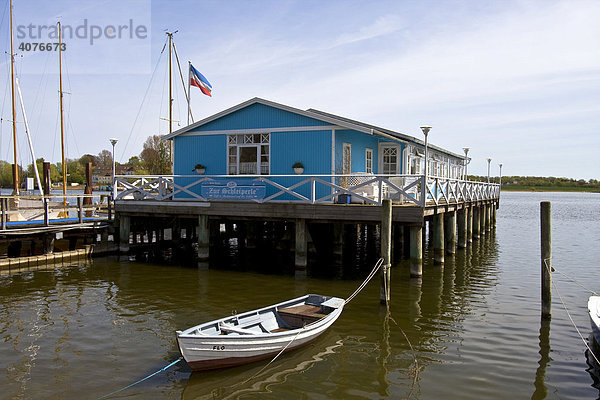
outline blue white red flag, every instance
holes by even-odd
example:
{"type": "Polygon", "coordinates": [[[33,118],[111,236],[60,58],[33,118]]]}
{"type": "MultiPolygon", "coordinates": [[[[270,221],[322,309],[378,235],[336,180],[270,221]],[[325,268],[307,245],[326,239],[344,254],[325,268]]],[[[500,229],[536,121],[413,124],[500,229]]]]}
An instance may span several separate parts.
{"type": "Polygon", "coordinates": [[[204,76],[190,64],[190,85],[198,87],[202,92],[204,94],[211,97],[212,86],[204,76]]]}

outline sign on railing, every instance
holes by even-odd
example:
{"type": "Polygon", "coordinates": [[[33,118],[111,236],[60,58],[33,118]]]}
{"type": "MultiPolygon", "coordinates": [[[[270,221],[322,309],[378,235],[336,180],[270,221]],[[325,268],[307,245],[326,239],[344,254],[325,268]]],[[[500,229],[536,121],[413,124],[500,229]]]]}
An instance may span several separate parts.
{"type": "Polygon", "coordinates": [[[216,180],[212,181],[206,181],[201,184],[201,196],[207,199],[228,200],[259,200],[265,197],[266,188],[264,183],[255,181],[245,182],[238,182],[234,180],[216,180]]]}

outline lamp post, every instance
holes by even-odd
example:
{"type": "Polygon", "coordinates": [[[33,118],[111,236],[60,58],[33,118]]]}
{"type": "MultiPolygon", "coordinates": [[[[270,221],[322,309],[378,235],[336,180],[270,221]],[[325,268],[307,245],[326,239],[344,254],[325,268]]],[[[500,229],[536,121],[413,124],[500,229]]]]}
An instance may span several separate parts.
{"type": "Polygon", "coordinates": [[[465,165],[464,176],[465,181],[466,181],[468,177],[467,170],[469,162],[468,155],[468,153],[470,149],[469,147],[464,147],[463,150],[465,154],[464,167],[465,165]]]}
{"type": "Polygon", "coordinates": [[[491,158],[487,158],[488,164],[487,182],[489,185],[490,181],[490,165],[492,160],[491,158]]]}
{"type": "Polygon", "coordinates": [[[115,164],[115,146],[118,141],[119,140],[115,138],[111,138],[109,139],[112,146],[112,195],[113,201],[115,200],[116,196],[116,186],[117,186],[115,182],[115,169],[116,171],[115,164]]]}
{"type": "Polygon", "coordinates": [[[502,168],[503,164],[501,163],[497,164],[499,165],[499,183],[501,189],[502,179],[502,168]]]}
{"type": "Polygon", "coordinates": [[[425,136],[424,147],[425,145],[424,154],[425,161],[424,174],[424,181],[422,187],[422,201],[424,207],[427,201],[426,200],[427,193],[428,171],[428,134],[431,128],[430,126],[421,126],[420,128],[425,136]]]}

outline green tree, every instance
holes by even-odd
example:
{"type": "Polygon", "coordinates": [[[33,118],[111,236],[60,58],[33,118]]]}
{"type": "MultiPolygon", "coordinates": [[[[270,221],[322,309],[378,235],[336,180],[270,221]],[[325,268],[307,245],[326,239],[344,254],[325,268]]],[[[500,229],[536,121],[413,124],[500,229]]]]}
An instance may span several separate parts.
{"type": "Polygon", "coordinates": [[[140,155],[144,169],[148,171],[151,174],[169,174],[171,171],[170,146],[168,142],[162,141],[158,135],[155,135],[148,137],[143,146],[143,149],[140,155]]]}

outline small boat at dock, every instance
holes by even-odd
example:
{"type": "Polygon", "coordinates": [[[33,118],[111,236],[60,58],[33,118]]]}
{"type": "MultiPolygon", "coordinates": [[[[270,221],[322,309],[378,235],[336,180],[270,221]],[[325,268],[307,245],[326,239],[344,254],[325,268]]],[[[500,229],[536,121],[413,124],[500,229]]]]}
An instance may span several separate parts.
{"type": "Polygon", "coordinates": [[[588,307],[590,318],[593,336],[597,344],[600,345],[600,296],[590,296],[588,303],[588,307]]]}
{"type": "Polygon", "coordinates": [[[176,333],[180,351],[189,366],[196,371],[215,369],[235,366],[275,357],[280,353],[289,351],[300,347],[315,339],[330,327],[342,313],[346,300],[335,297],[312,294],[307,295],[255,310],[207,322],[176,333]]]}

